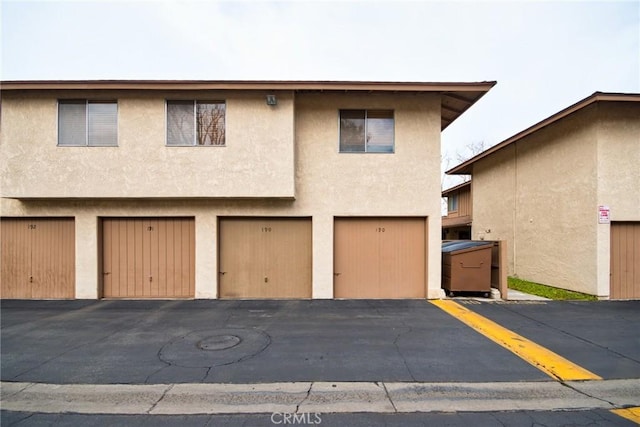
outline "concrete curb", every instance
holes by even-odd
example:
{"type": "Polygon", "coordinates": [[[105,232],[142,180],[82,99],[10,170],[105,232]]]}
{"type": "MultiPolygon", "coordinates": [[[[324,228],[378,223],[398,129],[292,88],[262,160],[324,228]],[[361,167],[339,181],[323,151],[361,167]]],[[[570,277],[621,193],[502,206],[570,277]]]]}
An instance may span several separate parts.
{"type": "Polygon", "coordinates": [[[52,413],[111,414],[224,414],[275,413],[348,413],[362,412],[385,413],[440,412],[475,412],[535,410],[614,409],[640,405],[640,379],[620,380],[586,381],[560,383],[555,381],[533,382],[485,383],[311,382],[249,384],[106,385],[74,384],[63,385],[19,382],[0,382],[2,409],[12,411],[52,413]]]}

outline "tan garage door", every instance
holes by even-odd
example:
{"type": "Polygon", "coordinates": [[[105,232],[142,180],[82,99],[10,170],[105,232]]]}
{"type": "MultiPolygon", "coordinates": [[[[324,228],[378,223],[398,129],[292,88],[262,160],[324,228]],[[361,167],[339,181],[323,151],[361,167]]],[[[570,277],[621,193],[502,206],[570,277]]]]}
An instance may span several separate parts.
{"type": "Polygon", "coordinates": [[[260,299],[311,298],[312,277],[311,220],[307,218],[226,218],[220,220],[219,235],[220,249],[220,298],[260,299]]]}
{"type": "Polygon", "coordinates": [[[426,294],[425,274],[426,254],[426,218],[337,218],[335,222],[334,281],[334,298],[363,299],[376,299],[425,298],[426,294]]]}
{"type": "Polygon", "coordinates": [[[69,299],[75,297],[75,226],[73,218],[2,218],[0,222],[1,252],[0,296],[5,299],[69,299]]]}
{"type": "Polygon", "coordinates": [[[186,298],[195,296],[195,222],[193,218],[104,218],[102,222],[102,256],[103,298],[186,298]]]}
{"type": "Polygon", "coordinates": [[[611,224],[611,242],[610,299],[640,299],[640,222],[615,222],[611,224]]]}

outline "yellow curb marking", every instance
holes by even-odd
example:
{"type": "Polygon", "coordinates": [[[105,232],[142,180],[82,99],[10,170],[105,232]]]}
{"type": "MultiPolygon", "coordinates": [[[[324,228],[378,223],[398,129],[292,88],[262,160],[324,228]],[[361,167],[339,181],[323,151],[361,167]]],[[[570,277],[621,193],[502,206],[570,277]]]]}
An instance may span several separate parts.
{"type": "Polygon", "coordinates": [[[537,368],[554,378],[564,381],[579,380],[602,380],[601,377],[577,365],[557,354],[541,346],[458,304],[450,300],[431,300],[430,302],[498,344],[509,350],[537,368]]]}
{"type": "Polygon", "coordinates": [[[611,410],[611,412],[617,415],[627,419],[640,425],[640,407],[631,407],[627,408],[611,410]]]}

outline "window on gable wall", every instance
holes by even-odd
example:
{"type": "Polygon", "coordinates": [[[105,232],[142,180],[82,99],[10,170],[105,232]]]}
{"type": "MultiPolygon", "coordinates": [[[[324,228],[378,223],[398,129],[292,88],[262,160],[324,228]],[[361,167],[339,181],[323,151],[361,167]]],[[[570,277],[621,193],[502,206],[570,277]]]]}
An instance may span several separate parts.
{"type": "Polygon", "coordinates": [[[225,117],[226,107],[224,102],[214,101],[167,101],[167,136],[166,145],[171,146],[225,146],[225,117]]]}
{"type": "Polygon", "coordinates": [[[340,152],[390,153],[394,153],[394,112],[391,110],[340,110],[340,152]]]}
{"type": "Polygon", "coordinates": [[[65,100],[59,100],[58,105],[58,146],[117,146],[117,102],[111,101],[65,100]]]}

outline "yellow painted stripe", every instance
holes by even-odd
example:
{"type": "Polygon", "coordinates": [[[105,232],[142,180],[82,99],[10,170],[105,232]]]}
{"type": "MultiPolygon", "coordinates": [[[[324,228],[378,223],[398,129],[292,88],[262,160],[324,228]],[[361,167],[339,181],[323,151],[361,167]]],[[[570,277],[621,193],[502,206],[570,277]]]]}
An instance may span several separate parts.
{"type": "Polygon", "coordinates": [[[577,380],[601,380],[601,377],[577,365],[557,354],[515,333],[484,317],[473,312],[451,300],[432,300],[430,302],[498,344],[504,347],[547,374],[562,381],[577,380]]]}
{"type": "Polygon", "coordinates": [[[625,408],[621,409],[611,410],[611,412],[617,415],[627,419],[640,425],[640,407],[631,407],[629,408],[625,408]]]}

